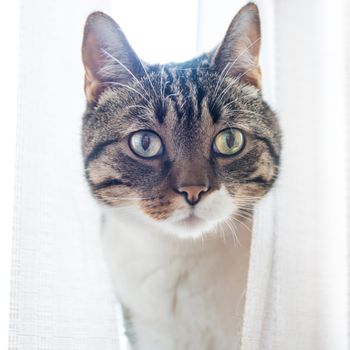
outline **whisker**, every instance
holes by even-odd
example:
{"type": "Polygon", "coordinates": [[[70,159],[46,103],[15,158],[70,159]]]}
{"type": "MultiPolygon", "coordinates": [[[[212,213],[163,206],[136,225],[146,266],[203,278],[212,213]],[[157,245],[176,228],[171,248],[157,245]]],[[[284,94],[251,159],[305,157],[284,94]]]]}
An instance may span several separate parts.
{"type": "Polygon", "coordinates": [[[228,62],[225,66],[221,73],[220,74],[216,85],[213,93],[213,97],[214,101],[219,87],[219,85],[220,87],[223,79],[223,76],[231,63],[232,62],[228,62]],[[219,84],[220,82],[220,86],[219,84]]]}
{"type": "Polygon", "coordinates": [[[166,81],[164,85],[162,94],[163,96],[163,106],[164,108],[164,103],[166,98],[165,97],[165,91],[166,87],[170,82],[171,81],[166,81]]]}
{"type": "Polygon", "coordinates": [[[108,195],[99,193],[98,195],[101,197],[117,200],[121,200],[125,201],[130,200],[130,201],[135,200],[152,200],[155,198],[149,197],[120,197],[116,195],[115,196],[111,195],[108,195]]]}
{"type": "Polygon", "coordinates": [[[133,88],[128,85],[117,82],[107,81],[108,82],[104,82],[98,83],[102,85],[106,84],[111,85],[115,85],[119,86],[124,87],[136,93],[140,96],[150,105],[151,105],[151,103],[142,93],[137,90],[133,88]]]}
{"type": "Polygon", "coordinates": [[[241,246],[241,244],[237,234],[237,228],[234,222],[233,222],[229,219],[230,220],[226,221],[225,222],[229,229],[229,231],[234,242],[236,244],[239,246],[241,246]]]}
{"type": "Polygon", "coordinates": [[[254,66],[248,69],[243,73],[238,76],[234,79],[228,85],[220,94],[216,100],[215,104],[216,103],[218,103],[218,104],[222,103],[223,99],[231,87],[235,84],[244,76],[252,70],[256,68],[257,66],[258,65],[254,65],[254,66]]]}
{"type": "MultiPolygon", "coordinates": [[[[235,110],[230,110],[230,112],[239,112],[253,114],[258,116],[262,116],[264,115],[253,111],[241,109],[237,109],[235,110]]],[[[231,105],[236,103],[236,101],[231,101],[231,102],[225,105],[224,104],[224,108],[228,108],[231,105]]]]}
{"type": "Polygon", "coordinates": [[[164,108],[164,101],[163,80],[164,71],[164,67],[162,64],[160,74],[160,85],[161,97],[162,105],[164,108]]]}
{"type": "Polygon", "coordinates": [[[137,108],[141,108],[146,110],[151,114],[153,114],[153,111],[148,107],[141,105],[130,105],[132,106],[127,106],[126,109],[137,108]]]}
{"type": "MultiPolygon", "coordinates": [[[[225,74],[221,80],[221,83],[218,89],[219,89],[222,83],[226,77],[228,73],[233,66],[239,59],[242,56],[254,45],[261,39],[260,37],[255,40],[249,45],[241,52],[240,53],[235,59],[236,60],[233,60],[228,69],[227,69],[225,74]]],[[[228,62],[224,69],[225,71],[225,69],[230,62],[228,62]]],[[[213,99],[216,100],[216,95],[214,95],[213,99]]]]}
{"type": "Polygon", "coordinates": [[[165,99],[169,98],[173,96],[177,96],[180,94],[178,93],[175,93],[167,95],[165,99]]]}
{"type": "Polygon", "coordinates": [[[239,224],[243,226],[249,231],[251,231],[251,228],[250,228],[243,222],[237,218],[236,218],[233,216],[230,218],[235,221],[239,224]]]}
{"type": "Polygon", "coordinates": [[[234,198],[236,203],[247,204],[254,204],[261,198],[259,197],[255,198],[234,198]]]}
{"type": "Polygon", "coordinates": [[[208,68],[204,67],[200,67],[196,66],[198,67],[193,67],[181,68],[171,67],[172,70],[176,71],[180,71],[195,70],[193,69],[198,70],[207,70],[205,71],[209,70],[208,68]]]}
{"type": "Polygon", "coordinates": [[[150,77],[143,63],[140,59],[138,59],[143,69],[150,84],[153,90],[156,97],[158,96],[153,84],[151,81],[150,77]]]}
{"type": "Polygon", "coordinates": [[[224,244],[226,244],[226,239],[225,230],[223,229],[221,234],[224,244]]]}
{"type": "Polygon", "coordinates": [[[135,75],[118,59],[104,49],[102,48],[101,50],[108,56],[118,63],[119,64],[132,76],[134,80],[138,83],[145,93],[149,95],[148,91],[145,88],[142,84],[139,79],[137,79],[135,75]]]}
{"type": "Polygon", "coordinates": [[[238,196],[236,195],[235,199],[256,199],[254,200],[261,198],[258,196],[242,196],[238,195],[238,196]]]}

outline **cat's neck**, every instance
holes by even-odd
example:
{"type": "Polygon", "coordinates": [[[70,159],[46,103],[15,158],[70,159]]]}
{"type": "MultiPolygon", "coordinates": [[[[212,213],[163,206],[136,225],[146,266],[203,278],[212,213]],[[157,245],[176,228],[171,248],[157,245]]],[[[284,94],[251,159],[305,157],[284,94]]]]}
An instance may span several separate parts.
{"type": "Polygon", "coordinates": [[[127,323],[133,324],[129,332],[134,333],[140,345],[134,349],[142,350],[146,349],[163,350],[206,349],[234,350],[239,349],[239,345],[244,306],[244,297],[249,260],[250,240],[250,222],[237,223],[236,227],[225,225],[215,233],[208,234],[196,240],[188,239],[184,240],[155,229],[153,225],[140,221],[129,213],[107,212],[103,236],[103,244],[115,289],[120,300],[128,315],[127,323]]]}

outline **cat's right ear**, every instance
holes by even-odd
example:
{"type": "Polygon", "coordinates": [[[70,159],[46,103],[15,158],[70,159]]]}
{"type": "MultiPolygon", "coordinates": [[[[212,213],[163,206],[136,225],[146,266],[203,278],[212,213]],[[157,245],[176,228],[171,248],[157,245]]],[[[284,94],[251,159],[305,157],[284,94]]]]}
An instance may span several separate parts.
{"type": "Polygon", "coordinates": [[[223,41],[212,55],[214,64],[219,71],[225,73],[225,76],[230,76],[244,83],[250,84],[259,89],[261,88],[261,73],[259,63],[260,39],[261,34],[260,29],[260,19],[258,7],[253,3],[247,3],[236,15],[232,21],[227,31],[223,41]]]}
{"type": "Polygon", "coordinates": [[[85,92],[88,103],[92,103],[96,101],[98,97],[105,88],[114,84],[122,84],[127,85],[130,80],[135,76],[141,74],[143,68],[140,60],[132,49],[120,27],[112,18],[101,12],[94,12],[88,16],[85,26],[82,48],[82,57],[85,68],[85,92]]]}

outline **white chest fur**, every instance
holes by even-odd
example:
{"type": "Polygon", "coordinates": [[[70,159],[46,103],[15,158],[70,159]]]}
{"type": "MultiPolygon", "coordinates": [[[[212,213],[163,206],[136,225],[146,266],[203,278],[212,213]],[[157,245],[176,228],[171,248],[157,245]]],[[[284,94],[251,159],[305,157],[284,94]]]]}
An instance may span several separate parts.
{"type": "Polygon", "coordinates": [[[222,235],[208,236],[202,240],[181,240],[167,235],[161,232],[156,232],[153,226],[140,221],[129,213],[118,214],[111,212],[107,215],[102,239],[107,260],[117,296],[130,315],[131,329],[137,350],[235,350],[239,348],[241,323],[243,313],[250,244],[250,232],[245,225],[237,225],[236,230],[240,244],[233,240],[231,232],[222,232],[222,235]]]}

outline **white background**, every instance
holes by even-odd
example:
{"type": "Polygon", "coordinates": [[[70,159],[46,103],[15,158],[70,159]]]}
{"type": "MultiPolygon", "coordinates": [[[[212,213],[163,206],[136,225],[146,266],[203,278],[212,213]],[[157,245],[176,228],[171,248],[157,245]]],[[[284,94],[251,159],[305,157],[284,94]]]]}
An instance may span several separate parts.
{"type": "Polygon", "coordinates": [[[1,282],[0,287],[0,349],[7,349],[8,335],[8,324],[10,285],[11,255],[11,244],[14,197],[15,141],[17,110],[17,85],[18,63],[19,31],[19,0],[0,1],[0,38],[1,46],[0,63],[1,71],[0,94],[1,111],[0,141],[0,157],[1,161],[0,180],[1,187],[0,196],[0,220],[1,224],[0,235],[0,278],[1,282]]]}

